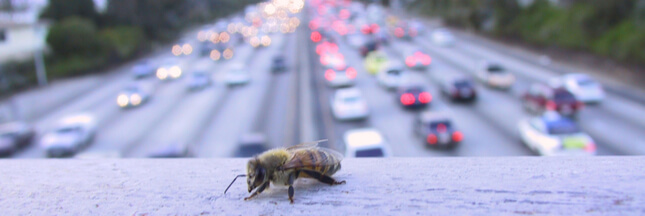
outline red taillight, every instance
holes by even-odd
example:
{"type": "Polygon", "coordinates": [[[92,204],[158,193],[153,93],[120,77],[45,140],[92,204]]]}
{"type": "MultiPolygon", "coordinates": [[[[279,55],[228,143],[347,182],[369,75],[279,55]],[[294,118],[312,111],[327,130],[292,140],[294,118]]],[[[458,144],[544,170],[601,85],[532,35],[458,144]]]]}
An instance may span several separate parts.
{"type": "Polygon", "coordinates": [[[322,39],[322,35],[319,32],[315,31],[311,33],[311,37],[310,37],[313,42],[318,42],[322,39]]]}
{"type": "Polygon", "coordinates": [[[404,93],[406,94],[402,94],[400,100],[403,105],[410,105],[414,104],[415,100],[415,98],[413,94],[409,93],[404,93]]]}
{"type": "Polygon", "coordinates": [[[404,33],[404,30],[402,28],[398,27],[399,28],[396,28],[394,32],[395,36],[401,38],[399,37],[403,37],[404,33]]]}
{"type": "Polygon", "coordinates": [[[328,81],[331,81],[335,79],[336,75],[335,71],[334,71],[330,69],[329,69],[327,70],[326,71],[324,75],[325,77],[328,81]]]}
{"type": "Polygon", "coordinates": [[[438,133],[443,133],[447,132],[447,126],[444,124],[438,124],[436,129],[438,133]]]}
{"type": "Polygon", "coordinates": [[[420,102],[425,104],[430,102],[432,101],[432,97],[430,93],[426,92],[423,92],[419,94],[419,100],[420,102]]]}
{"type": "Polygon", "coordinates": [[[455,142],[461,142],[463,139],[463,134],[461,132],[457,131],[453,132],[452,136],[452,140],[455,142]]]}
{"type": "Polygon", "coordinates": [[[361,32],[364,34],[369,34],[370,32],[370,27],[367,25],[363,25],[361,28],[361,32]]]}
{"type": "Polygon", "coordinates": [[[546,105],[546,109],[549,110],[553,111],[557,110],[557,105],[554,101],[548,100],[550,101],[547,101],[546,105]]]}
{"type": "Polygon", "coordinates": [[[351,67],[349,67],[346,71],[346,76],[351,79],[354,79],[357,75],[357,73],[355,69],[351,67]]]}
{"type": "Polygon", "coordinates": [[[426,55],[425,56],[424,55],[422,59],[421,57],[422,64],[426,66],[431,64],[432,58],[426,55]]]}
{"type": "Polygon", "coordinates": [[[408,67],[412,67],[414,66],[416,62],[415,57],[411,56],[410,56],[406,58],[405,62],[408,67]]]}
{"type": "Polygon", "coordinates": [[[436,135],[432,134],[428,134],[426,139],[427,143],[432,145],[436,144],[438,140],[436,135]]]}
{"type": "Polygon", "coordinates": [[[588,143],[584,148],[585,151],[588,152],[595,152],[597,147],[596,147],[595,143],[591,142],[592,143],[588,143]]]}
{"type": "Polygon", "coordinates": [[[375,24],[372,24],[371,27],[372,33],[377,33],[380,29],[379,25],[375,24]]]}
{"type": "Polygon", "coordinates": [[[584,103],[583,103],[579,101],[577,103],[576,101],[576,106],[575,106],[577,110],[583,109],[584,107],[584,103]]]}

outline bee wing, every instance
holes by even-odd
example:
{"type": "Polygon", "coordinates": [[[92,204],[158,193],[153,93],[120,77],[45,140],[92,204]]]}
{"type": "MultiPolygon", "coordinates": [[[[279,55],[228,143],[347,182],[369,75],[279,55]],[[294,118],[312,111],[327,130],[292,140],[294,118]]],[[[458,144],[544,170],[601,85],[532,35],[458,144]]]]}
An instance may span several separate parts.
{"type": "Polygon", "coordinates": [[[343,158],[342,154],[334,150],[326,148],[320,147],[311,147],[313,148],[301,149],[297,150],[293,152],[293,157],[283,165],[283,169],[294,169],[310,167],[329,166],[337,164],[341,162],[343,158]]]}
{"type": "Polygon", "coordinates": [[[301,143],[290,147],[286,148],[287,151],[291,151],[291,152],[302,149],[307,149],[317,147],[320,142],[324,142],[328,140],[327,139],[323,139],[323,140],[314,141],[301,143]]]}

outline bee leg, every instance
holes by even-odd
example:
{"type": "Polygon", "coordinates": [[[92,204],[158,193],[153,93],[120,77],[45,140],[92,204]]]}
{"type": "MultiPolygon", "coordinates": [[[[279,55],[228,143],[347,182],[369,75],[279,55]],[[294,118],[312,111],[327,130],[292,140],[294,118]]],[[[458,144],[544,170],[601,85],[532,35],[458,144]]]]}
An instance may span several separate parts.
{"type": "Polygon", "coordinates": [[[337,181],[333,178],[329,176],[324,175],[318,172],[310,170],[300,170],[309,176],[318,180],[323,183],[325,183],[331,185],[337,185],[347,183],[344,180],[339,182],[337,181]]]}
{"type": "Polygon", "coordinates": [[[298,175],[296,173],[292,173],[289,177],[288,182],[289,187],[288,190],[288,194],[291,205],[292,204],[294,203],[293,196],[294,198],[294,191],[293,184],[298,175]]]}
{"type": "Polygon", "coordinates": [[[268,188],[270,183],[268,182],[267,182],[263,184],[255,191],[248,197],[244,198],[245,201],[250,199],[254,197],[262,192],[267,188],[268,188]]]}

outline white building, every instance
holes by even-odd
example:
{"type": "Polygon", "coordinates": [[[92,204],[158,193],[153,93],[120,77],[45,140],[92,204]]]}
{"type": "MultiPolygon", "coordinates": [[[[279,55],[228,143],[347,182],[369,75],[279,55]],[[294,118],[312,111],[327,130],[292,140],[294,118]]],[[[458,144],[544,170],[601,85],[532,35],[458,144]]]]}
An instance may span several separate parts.
{"type": "Polygon", "coordinates": [[[43,50],[46,46],[46,42],[45,40],[47,32],[47,25],[40,22],[20,22],[4,20],[0,20],[0,63],[15,60],[24,60],[33,57],[34,52],[43,50]]]}

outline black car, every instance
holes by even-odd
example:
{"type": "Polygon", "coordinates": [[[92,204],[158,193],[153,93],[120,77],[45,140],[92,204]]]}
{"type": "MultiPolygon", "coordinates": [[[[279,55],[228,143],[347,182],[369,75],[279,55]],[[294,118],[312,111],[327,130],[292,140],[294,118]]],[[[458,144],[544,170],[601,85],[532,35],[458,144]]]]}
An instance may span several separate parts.
{"type": "Polygon", "coordinates": [[[404,86],[399,88],[397,92],[397,100],[403,107],[408,108],[423,108],[427,106],[433,100],[432,96],[429,92],[425,91],[424,87],[419,85],[411,85],[409,86],[404,86]]]}
{"type": "Polygon", "coordinates": [[[370,40],[360,47],[360,53],[362,57],[366,57],[368,54],[369,53],[375,51],[379,48],[378,42],[374,40],[370,40]]]}
{"type": "Polygon", "coordinates": [[[463,77],[455,77],[457,78],[447,79],[443,81],[440,86],[442,95],[450,97],[454,101],[472,101],[476,100],[477,96],[477,91],[474,83],[471,78],[463,77]]]}
{"type": "Polygon", "coordinates": [[[463,134],[459,131],[455,129],[450,117],[446,114],[441,112],[424,112],[417,117],[414,123],[414,132],[423,139],[426,146],[433,147],[441,147],[450,148],[454,147],[463,140],[463,134]]]}
{"type": "Polygon", "coordinates": [[[20,122],[13,122],[0,125],[0,156],[8,156],[12,154],[16,151],[20,149],[25,147],[30,144],[34,136],[34,131],[31,127],[24,123],[20,122]]]}
{"type": "Polygon", "coordinates": [[[284,56],[280,55],[273,57],[271,68],[272,72],[279,72],[286,71],[287,68],[284,56]]]}
{"type": "Polygon", "coordinates": [[[267,150],[268,150],[266,137],[262,134],[256,133],[248,134],[241,137],[239,142],[239,146],[234,155],[236,157],[252,157],[262,153],[267,150]]]}

